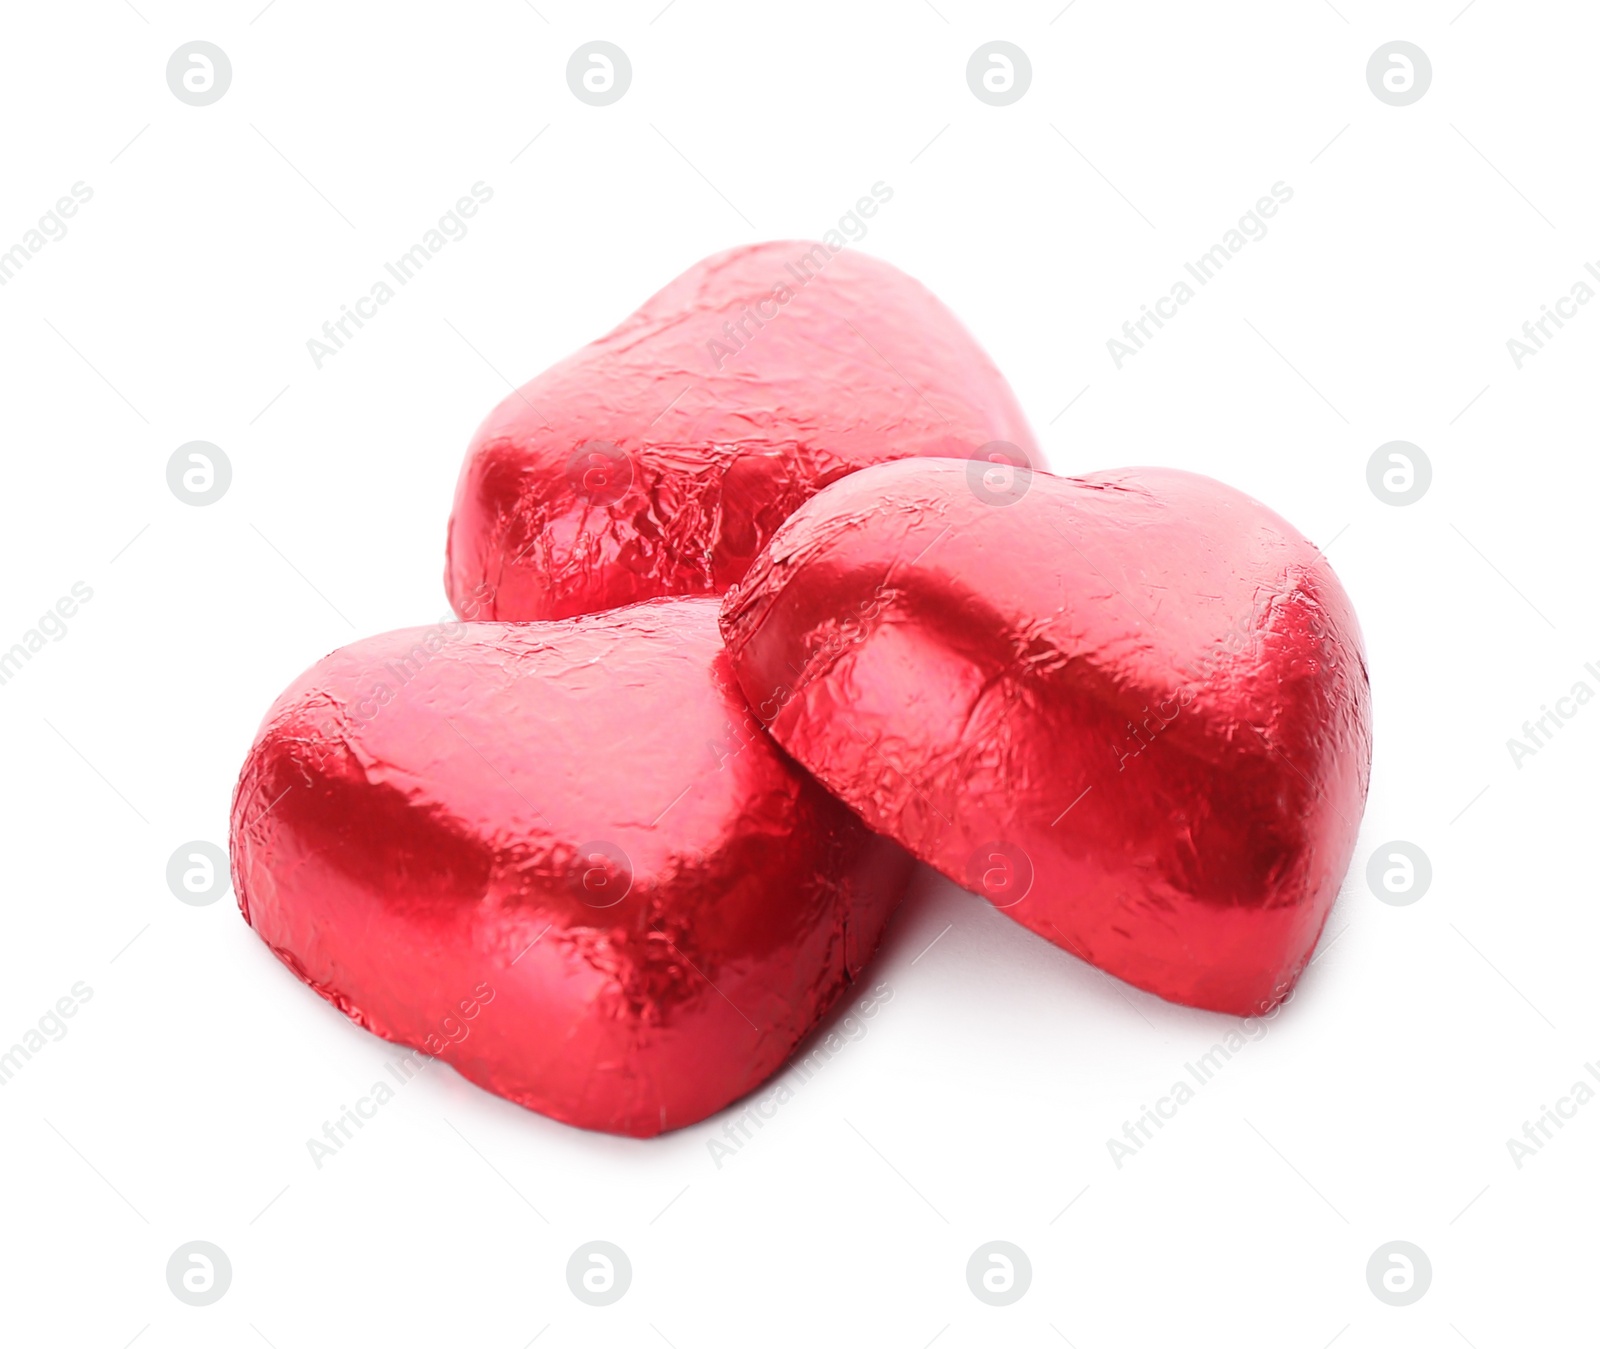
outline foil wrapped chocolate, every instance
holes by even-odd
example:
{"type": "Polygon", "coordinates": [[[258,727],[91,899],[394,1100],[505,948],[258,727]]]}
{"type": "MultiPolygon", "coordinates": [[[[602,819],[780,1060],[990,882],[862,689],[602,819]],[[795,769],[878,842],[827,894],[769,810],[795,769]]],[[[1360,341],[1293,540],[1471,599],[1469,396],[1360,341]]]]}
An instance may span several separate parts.
{"type": "Polygon", "coordinates": [[[444,1059],[477,1084],[559,1121],[643,1137],[698,1121],[748,1092],[778,1068],[852,981],[875,949],[912,863],[897,845],[875,836],[782,753],[749,715],[719,641],[716,599],[672,598],[566,622],[445,624],[362,640],[319,661],[276,700],[247,756],[232,804],[233,884],[245,918],[298,978],[371,1032],[444,1059]]]}
{"type": "Polygon", "coordinates": [[[1242,1015],[1261,1014],[1286,997],[1310,957],[1349,864],[1368,785],[1372,732],[1367,669],[1355,613],[1325,557],[1287,523],[1251,498],[1210,479],[1166,469],[1128,469],[1068,478],[968,461],[912,460],[867,468],[814,495],[781,527],[723,609],[722,625],[733,667],[754,711],[783,747],[873,827],[1047,939],[1120,978],[1176,1002],[1242,1015]]]}
{"type": "Polygon", "coordinates": [[[493,592],[485,618],[520,620],[562,618],[664,595],[721,593],[739,578],[782,520],[820,487],[864,465],[905,457],[986,455],[1010,463],[1043,465],[1027,423],[1004,379],[953,314],[920,284],[887,264],[846,248],[793,240],[736,248],[696,263],[615,329],[506,397],[477,431],[465,457],[449,527],[445,585],[458,614],[481,585],[493,592]]]}

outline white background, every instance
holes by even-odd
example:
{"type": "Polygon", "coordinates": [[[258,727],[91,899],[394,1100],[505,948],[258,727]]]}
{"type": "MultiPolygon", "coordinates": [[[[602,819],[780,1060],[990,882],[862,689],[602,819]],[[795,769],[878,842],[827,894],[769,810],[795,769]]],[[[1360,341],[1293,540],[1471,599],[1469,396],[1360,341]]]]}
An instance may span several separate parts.
{"type": "Polygon", "coordinates": [[[1505,342],[1600,259],[1593,147],[1599,26],[1586,5],[1298,0],[1216,5],[894,0],[796,5],[488,0],[451,6],[98,0],[7,8],[0,52],[0,250],[81,179],[94,197],[0,292],[3,648],[81,580],[94,597],[0,692],[6,834],[0,1047],[22,1036],[78,980],[94,997],[0,1092],[5,1174],[0,1339],[48,1345],[675,1345],[1415,1346],[1568,1344],[1590,1324],[1600,1103],[1589,1105],[1519,1170],[1505,1144],[1599,1059],[1592,767],[1600,703],[1517,768],[1505,742],[1600,659],[1593,605],[1596,304],[1517,370],[1505,342]],[[721,1119],[642,1143],[552,1124],[431,1067],[320,1172],[305,1145],[400,1052],[353,1027],[290,976],[225,901],[188,908],[166,888],[167,858],[191,838],[224,843],[232,781],[267,704],[306,665],[352,638],[441,617],[444,528],[462,449],[505,390],[601,333],[698,257],[742,241],[821,234],[879,179],[895,190],[860,247],[920,277],[962,317],[1011,379],[1058,472],[1161,463],[1212,474],[1262,499],[1322,544],[1355,601],[1370,651],[1377,748],[1361,843],[1317,960],[1287,1010],[1120,1171],[1105,1145],[1234,1023],[1117,986],[925,872],[871,972],[893,999],[720,1170],[706,1148],[721,1119]],[[450,248],[319,371],[304,344],[479,179],[495,196],[450,248]],[[1295,193],[1261,238],[1119,371],[1105,344],[1279,180],[1295,193]],[[595,1310],[567,1290],[567,1255],[597,1237],[629,1252],[634,1282],[620,1303],[595,1310]],[[1413,841],[1432,859],[1432,888],[1406,908],[1379,903],[1364,881],[1368,857],[1389,839],[1413,841]],[[613,107],[586,107],[566,87],[567,56],[594,37],[629,53],[634,83],[613,107]],[[1012,107],[986,107],[966,87],[968,55],[994,37],[1029,53],[1033,85],[1012,107]],[[230,54],[233,85],[212,107],[185,106],[164,81],[170,52],[200,37],[230,54]],[[193,1309],[167,1290],[167,1256],[192,1238],[219,1244],[234,1266],[223,1300],[193,1309]],[[167,490],[167,458],[195,438],[223,446],[235,476],[222,501],[195,509],[167,490]],[[986,1307],[966,1286],[967,1257],[992,1238],[1028,1252],[1033,1286],[1010,1308],[986,1307]],[[1364,78],[1370,53],[1399,37],[1429,53],[1432,87],[1409,108],[1379,102],[1364,78]],[[1434,1267],[1427,1295],[1398,1309],[1368,1291],[1367,1258],[1394,1238],[1421,1245],[1434,1267]],[[1387,506],[1366,485],[1368,457],[1394,438],[1422,446],[1435,475],[1420,503],[1387,506]]]}

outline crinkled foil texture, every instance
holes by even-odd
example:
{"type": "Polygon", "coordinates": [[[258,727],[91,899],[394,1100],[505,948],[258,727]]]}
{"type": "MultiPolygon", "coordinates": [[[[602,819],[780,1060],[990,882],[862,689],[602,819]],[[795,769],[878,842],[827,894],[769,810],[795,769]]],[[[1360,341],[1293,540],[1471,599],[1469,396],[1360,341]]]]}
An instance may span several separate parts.
{"type": "Polygon", "coordinates": [[[782,520],[820,487],[864,465],[910,456],[969,456],[994,441],[1010,444],[1025,461],[1043,466],[1031,433],[1007,383],[956,318],[920,284],[888,265],[849,249],[834,254],[824,245],[791,240],[737,248],[702,261],[664,288],[614,331],[556,365],[504,400],[476,432],[460,476],[449,529],[445,589],[463,616],[521,620],[569,617],[663,595],[721,593],[739,578],[782,520]],[[484,611],[473,606],[479,594],[491,596],[484,611]]]}
{"type": "Polygon", "coordinates": [[[1368,784],[1372,733],[1367,669],[1354,611],[1325,558],[1284,521],[1245,495],[1207,478],[1162,469],[1129,469],[1073,478],[1023,473],[998,482],[977,479],[970,464],[921,460],[873,466],[815,495],[784,524],[723,609],[722,625],[735,672],[757,715],[789,752],[875,828],[1048,939],[1117,976],[1176,1002],[1242,1015],[1261,1013],[1285,998],[1309,958],[1349,864],[1368,784]]]}
{"type": "Polygon", "coordinates": [[[297,976],[371,1032],[441,1057],[478,1085],[561,1121],[643,1137],[700,1120],[746,1093],[779,1067],[871,956],[904,883],[911,859],[863,825],[785,757],[750,717],[721,649],[715,599],[666,599],[576,621],[519,625],[485,622],[406,630],[358,642],[327,657],[298,679],[271,708],[243,769],[232,807],[233,881],[245,918],[297,976]]]}

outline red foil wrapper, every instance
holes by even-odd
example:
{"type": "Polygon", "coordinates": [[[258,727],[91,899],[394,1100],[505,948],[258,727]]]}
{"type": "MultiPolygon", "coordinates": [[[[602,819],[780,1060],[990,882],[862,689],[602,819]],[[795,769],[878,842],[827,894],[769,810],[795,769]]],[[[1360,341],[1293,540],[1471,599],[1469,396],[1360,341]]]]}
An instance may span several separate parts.
{"type": "Polygon", "coordinates": [[[274,703],[248,756],[232,803],[232,881],[246,919],[297,976],[369,1031],[444,1059],[477,1084],[557,1120],[643,1137],[699,1121],[751,1090],[781,1065],[871,957],[912,864],[897,846],[874,835],[783,755],[747,713],[717,632],[717,601],[684,597],[568,622],[443,624],[370,638],[331,654],[302,676],[274,703]]]}
{"type": "Polygon", "coordinates": [[[1043,465],[1028,426],[1006,382],[956,318],[920,284],[885,263],[847,249],[836,253],[825,244],[788,240],[739,248],[705,259],[668,285],[618,328],[547,371],[504,400],[480,427],[467,453],[449,526],[445,589],[459,614],[483,585],[494,596],[480,617],[519,620],[562,618],[664,595],[721,593],[740,578],[780,522],[820,487],[864,465],[911,456],[967,456],[984,448],[1008,461],[1043,465]]]}
{"type": "Polygon", "coordinates": [[[1368,679],[1356,615],[1324,557],[1288,524],[1254,500],[1207,478],[1149,467],[1064,478],[982,464],[918,460],[871,467],[827,488],[794,513],[723,607],[722,625],[735,672],[755,711],[782,745],[869,824],[1041,935],[1110,973],[1175,1002],[1247,1016],[1266,1011],[1286,996],[1309,958],[1349,864],[1368,783],[1372,739],[1368,679]]]}

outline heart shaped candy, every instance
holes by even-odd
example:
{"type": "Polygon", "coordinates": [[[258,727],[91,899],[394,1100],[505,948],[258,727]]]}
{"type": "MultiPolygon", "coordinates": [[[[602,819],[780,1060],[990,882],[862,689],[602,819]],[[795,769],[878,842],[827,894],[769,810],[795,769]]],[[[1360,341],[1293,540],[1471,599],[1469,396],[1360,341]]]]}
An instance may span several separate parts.
{"type": "Polygon", "coordinates": [[[1023,471],[998,482],[985,464],[914,460],[870,467],[828,487],[795,512],[723,607],[723,631],[739,683],[776,740],[866,821],[1035,931],[1114,975],[1176,1002],[1249,1016],[1286,997],[1312,951],[1348,866],[1367,789],[1372,744],[1368,680],[1355,614],[1325,558],[1285,522],[1254,500],[1207,478],[1161,469],[1126,469],[1073,479],[1023,471]]]}
{"type": "Polygon", "coordinates": [[[893,843],[875,837],[786,757],[752,721],[727,668],[712,599],[682,598],[567,622],[450,624],[369,638],[331,654],[299,678],[271,708],[242,770],[232,809],[233,884],[246,919],[296,975],[368,1030],[443,1058],[472,1081],[536,1111],[589,1128],[644,1137],[698,1121],[749,1091],[781,1065],[872,955],[911,863],[893,843]]]}
{"type": "Polygon", "coordinates": [[[667,594],[719,594],[740,577],[777,525],[819,487],[865,465],[912,455],[966,456],[986,447],[1015,463],[1042,463],[1022,413],[1004,379],[953,315],[921,285],[887,264],[842,247],[823,243],[775,242],[739,248],[705,259],[677,278],[613,331],[548,370],[502,402],[476,432],[460,476],[449,531],[445,589],[458,613],[485,584],[493,596],[482,617],[521,620],[569,617],[667,594]]]}

